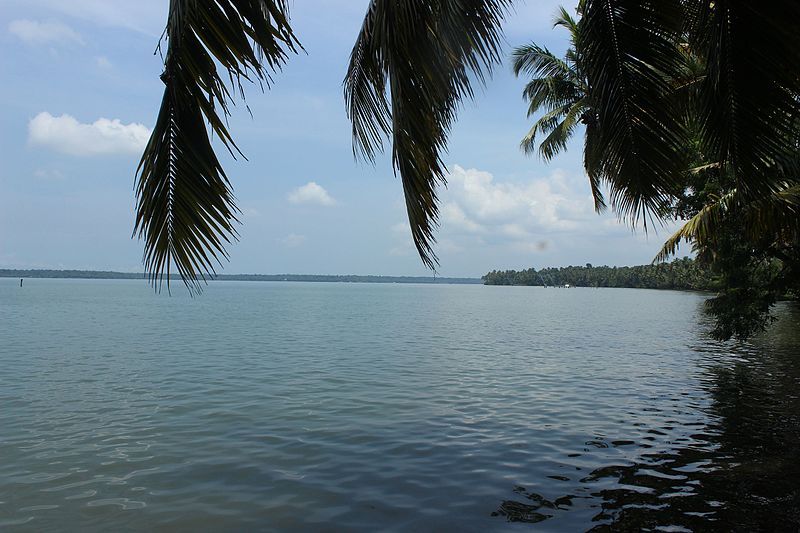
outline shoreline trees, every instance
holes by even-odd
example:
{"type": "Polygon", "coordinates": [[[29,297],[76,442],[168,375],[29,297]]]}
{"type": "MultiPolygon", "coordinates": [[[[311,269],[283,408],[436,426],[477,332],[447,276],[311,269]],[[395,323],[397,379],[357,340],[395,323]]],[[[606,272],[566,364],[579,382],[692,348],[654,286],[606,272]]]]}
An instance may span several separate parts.
{"type": "Polygon", "coordinates": [[[500,271],[494,270],[484,275],[482,279],[486,285],[551,286],[600,287],[662,289],[705,291],[715,291],[719,286],[711,271],[691,258],[682,258],[669,262],[646,265],[617,267],[584,265],[580,266],[554,267],[537,270],[533,268],[518,271],[512,270],[500,271]]]}

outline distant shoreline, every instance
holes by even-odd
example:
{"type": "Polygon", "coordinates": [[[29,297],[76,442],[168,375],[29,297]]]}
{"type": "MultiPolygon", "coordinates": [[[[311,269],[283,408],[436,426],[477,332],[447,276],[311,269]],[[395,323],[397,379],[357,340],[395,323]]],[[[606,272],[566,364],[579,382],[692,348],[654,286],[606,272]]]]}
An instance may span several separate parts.
{"type": "MultiPolygon", "coordinates": [[[[350,275],[315,275],[293,274],[221,274],[209,279],[209,281],[268,281],[361,283],[416,283],[439,284],[484,284],[480,278],[404,276],[350,275]]],[[[144,273],[130,273],[110,271],[21,269],[0,269],[0,278],[76,279],[148,279],[144,273]]],[[[172,275],[171,280],[181,280],[178,276],[172,275]]]]}

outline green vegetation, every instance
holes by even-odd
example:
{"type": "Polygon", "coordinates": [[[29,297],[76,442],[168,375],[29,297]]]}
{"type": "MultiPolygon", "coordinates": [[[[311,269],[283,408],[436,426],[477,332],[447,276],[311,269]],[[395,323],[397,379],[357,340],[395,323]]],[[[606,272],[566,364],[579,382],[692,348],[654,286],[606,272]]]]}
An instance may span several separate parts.
{"type": "MultiPolygon", "coordinates": [[[[546,160],[552,155],[553,134],[562,150],[576,125],[568,110],[578,105],[585,128],[584,162],[598,210],[604,205],[599,186],[609,189],[613,210],[632,222],[665,219],[685,220],[684,226],[666,242],[655,260],[664,261],[675,254],[681,241],[690,242],[700,263],[714,275],[717,297],[708,301],[708,310],[716,320],[712,334],[719,339],[747,338],[771,323],[770,309],[779,298],[800,298],[800,83],[794,73],[800,65],[797,34],[788,29],[782,17],[800,15],[800,4],[780,1],[766,9],[735,2],[660,2],[654,5],[584,0],[579,3],[577,22],[561,9],[555,24],[570,29],[571,46],[562,61],[535,44],[517,49],[514,56],[535,68],[516,68],[516,73],[532,75],[539,92],[524,91],[534,113],[543,102],[547,111],[536,123],[532,131],[553,128],[538,149],[546,160]],[[567,118],[556,126],[554,111],[567,118]],[[761,39],[757,46],[750,46],[751,39],[761,39]]],[[[536,137],[530,133],[522,142],[529,153],[536,137]]]]}
{"type": "Polygon", "coordinates": [[[717,285],[711,272],[696,261],[688,258],[681,258],[668,263],[625,267],[594,266],[590,264],[557,268],[545,268],[538,271],[533,268],[519,271],[511,270],[490,272],[482,277],[486,285],[560,286],[567,285],[581,287],[604,287],[666,289],[707,291],[716,289],[717,285]]]}
{"type": "MultiPolygon", "coordinates": [[[[270,275],[258,274],[230,274],[228,275],[217,275],[213,280],[224,281],[267,281],[318,282],[373,283],[413,283],[436,284],[479,284],[482,280],[475,278],[436,277],[394,276],[354,275],[325,275],[279,274],[270,275]]],[[[128,273],[109,271],[64,270],[48,270],[40,269],[30,270],[0,269],[0,278],[52,278],[85,279],[147,279],[147,275],[143,273],[128,273]]],[[[177,275],[172,279],[180,279],[177,275]]]]}
{"type": "Polygon", "coordinates": [[[79,279],[144,279],[147,277],[142,273],[130,273],[110,271],[67,270],[37,269],[0,269],[0,277],[5,278],[56,278],[79,279]]]}

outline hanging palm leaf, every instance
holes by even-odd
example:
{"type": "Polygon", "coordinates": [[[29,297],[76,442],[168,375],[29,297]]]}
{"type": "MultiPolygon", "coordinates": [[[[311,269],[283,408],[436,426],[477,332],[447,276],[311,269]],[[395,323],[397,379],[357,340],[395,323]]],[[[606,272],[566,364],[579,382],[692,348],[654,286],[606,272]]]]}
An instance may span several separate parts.
{"type": "Polygon", "coordinates": [[[688,143],[681,108],[669,104],[673,89],[670,82],[679,76],[683,59],[676,45],[682,28],[683,16],[680,0],[585,0],[581,22],[582,44],[582,67],[588,80],[589,92],[596,121],[591,130],[593,138],[586,148],[585,159],[587,170],[592,180],[609,184],[611,204],[619,214],[633,222],[640,221],[645,223],[664,216],[672,198],[680,191],[688,143]]]}
{"type": "Polygon", "coordinates": [[[800,3],[796,0],[775,0],[766,4],[744,0],[686,1],[690,48],[705,60],[706,72],[697,93],[699,130],[704,150],[712,159],[729,167],[741,196],[753,199],[777,191],[782,187],[775,177],[781,173],[799,175],[796,152],[800,135],[796,120],[800,114],[800,45],[798,40],[797,21],[800,17],[800,3]]]}
{"type": "Polygon", "coordinates": [[[742,240],[754,243],[765,242],[770,243],[773,248],[780,245],[782,240],[793,243],[797,242],[800,235],[800,185],[785,185],[783,189],[752,202],[747,202],[744,195],[736,189],[712,200],[690,219],[666,241],[653,262],[663,262],[675,255],[681,242],[693,243],[695,247],[708,249],[713,253],[715,246],[715,240],[727,218],[735,218],[740,222],[744,229],[740,236],[742,240]]]}
{"type": "Polygon", "coordinates": [[[415,245],[424,263],[432,269],[439,263],[433,248],[438,216],[436,186],[445,184],[446,169],[441,158],[460,101],[473,95],[471,75],[482,81],[493,65],[500,61],[500,23],[509,0],[372,0],[352,52],[344,86],[347,113],[352,122],[354,152],[372,161],[387,139],[391,138],[393,164],[402,179],[407,211],[415,245]]]}
{"type": "Polygon", "coordinates": [[[299,45],[291,29],[284,0],[171,0],[168,23],[165,32],[167,48],[162,79],[166,87],[156,123],[139,165],[136,184],[137,215],[134,233],[145,240],[144,263],[151,280],[158,288],[165,279],[168,287],[173,267],[192,291],[198,291],[208,275],[213,275],[222,258],[226,258],[225,244],[236,238],[236,209],[229,181],[213,149],[206,126],[206,122],[231,153],[239,153],[225,123],[234,90],[243,95],[242,80],[253,80],[269,84],[271,75],[299,45]],[[223,73],[227,75],[228,85],[223,78],[223,73]]]}

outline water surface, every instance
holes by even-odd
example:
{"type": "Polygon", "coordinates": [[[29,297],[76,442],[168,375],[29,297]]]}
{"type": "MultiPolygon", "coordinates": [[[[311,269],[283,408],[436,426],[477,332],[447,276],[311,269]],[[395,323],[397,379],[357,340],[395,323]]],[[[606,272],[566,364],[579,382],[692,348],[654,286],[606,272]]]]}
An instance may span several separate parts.
{"type": "Polygon", "coordinates": [[[29,280],[19,289],[18,280],[0,280],[0,530],[213,530],[566,531],[610,528],[789,530],[800,528],[796,458],[800,407],[796,316],[786,316],[771,337],[745,345],[718,345],[706,339],[700,311],[703,295],[668,291],[472,286],[214,282],[200,298],[155,296],[143,282],[127,280],[29,280]]]}

